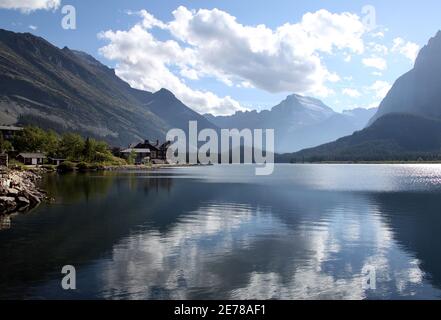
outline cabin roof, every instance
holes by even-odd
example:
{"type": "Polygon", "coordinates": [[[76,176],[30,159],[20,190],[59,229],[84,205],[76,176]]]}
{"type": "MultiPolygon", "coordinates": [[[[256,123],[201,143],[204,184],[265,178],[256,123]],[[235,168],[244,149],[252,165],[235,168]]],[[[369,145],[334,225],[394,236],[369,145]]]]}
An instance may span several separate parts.
{"type": "Polygon", "coordinates": [[[139,143],[133,148],[138,149],[145,149],[158,151],[158,147],[155,147],[157,146],[150,144],[152,143],[144,142],[143,143],[139,143]]]}
{"type": "Polygon", "coordinates": [[[23,129],[22,127],[10,126],[0,125],[0,131],[22,131],[23,129]]]}
{"type": "Polygon", "coordinates": [[[40,153],[21,153],[17,156],[19,157],[26,158],[46,158],[46,156],[44,154],[40,153]]]}

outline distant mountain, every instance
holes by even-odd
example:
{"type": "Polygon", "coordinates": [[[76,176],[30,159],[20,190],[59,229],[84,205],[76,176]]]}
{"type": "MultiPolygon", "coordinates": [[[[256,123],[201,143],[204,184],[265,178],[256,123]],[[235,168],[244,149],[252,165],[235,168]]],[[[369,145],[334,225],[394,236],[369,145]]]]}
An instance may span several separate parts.
{"type": "Polygon", "coordinates": [[[293,154],[286,154],[278,156],[277,162],[297,162],[310,161],[314,162],[323,161],[370,161],[403,160],[417,160],[421,158],[425,160],[431,160],[438,159],[441,155],[441,121],[416,116],[408,114],[389,114],[380,118],[369,127],[350,136],[341,138],[334,142],[322,145],[318,147],[303,150],[293,154]]]}
{"type": "Polygon", "coordinates": [[[362,108],[358,108],[350,110],[345,110],[341,113],[345,116],[349,118],[352,123],[356,126],[358,130],[362,129],[367,126],[369,122],[372,118],[377,112],[379,108],[372,108],[368,109],[362,108]]]}
{"type": "Polygon", "coordinates": [[[203,117],[183,104],[170,92],[164,89],[154,93],[134,89],[114,74],[114,70],[107,67],[88,54],[67,48],[59,49],[42,38],[26,33],[16,33],[0,29],[0,124],[33,124],[60,132],[75,131],[84,135],[106,140],[113,145],[124,145],[148,138],[164,140],[166,132],[171,128],[188,128],[188,121],[197,120],[201,126],[216,128],[203,117]]]}
{"type": "Polygon", "coordinates": [[[283,152],[294,151],[331,141],[351,133],[364,127],[375,113],[376,110],[357,109],[340,113],[336,113],[329,107],[319,100],[312,98],[294,94],[289,96],[278,105],[269,110],[240,112],[230,116],[214,116],[206,113],[205,117],[217,126],[221,128],[233,128],[242,129],[246,128],[255,129],[275,129],[276,149],[277,152],[283,152]]]}
{"type": "Polygon", "coordinates": [[[380,105],[379,110],[370,122],[370,126],[352,135],[318,147],[304,150],[293,154],[287,154],[280,157],[280,161],[306,161],[377,160],[415,160],[421,158],[426,160],[441,159],[441,31],[420,51],[413,69],[398,79],[380,105]]]}

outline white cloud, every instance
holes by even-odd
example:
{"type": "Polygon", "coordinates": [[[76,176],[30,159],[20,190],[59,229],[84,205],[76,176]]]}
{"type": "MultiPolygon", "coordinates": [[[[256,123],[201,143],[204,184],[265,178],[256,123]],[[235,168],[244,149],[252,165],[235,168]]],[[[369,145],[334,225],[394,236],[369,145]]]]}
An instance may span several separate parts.
{"type": "Polygon", "coordinates": [[[385,35],[384,32],[379,31],[381,32],[371,33],[371,36],[374,38],[384,38],[385,35]]]}
{"type": "Polygon", "coordinates": [[[162,88],[166,88],[170,90],[180,99],[195,110],[201,113],[210,112],[216,114],[230,114],[242,109],[238,102],[228,96],[221,98],[211,92],[191,89],[184,81],[174,74],[169,66],[176,65],[181,67],[181,74],[188,78],[198,79],[199,73],[192,69],[187,69],[187,64],[193,64],[194,56],[194,50],[187,48],[183,48],[174,40],[158,41],[143,25],[139,24],[127,31],[106,31],[99,36],[111,42],[99,50],[106,58],[118,61],[116,73],[133,87],[150,91],[156,91],[162,88]]]}
{"type": "Polygon", "coordinates": [[[374,93],[376,99],[381,100],[385,97],[391,88],[392,86],[391,84],[385,81],[377,80],[379,81],[376,81],[367,89],[374,93]]]}
{"type": "Polygon", "coordinates": [[[362,59],[362,62],[365,66],[375,68],[379,70],[386,70],[387,68],[387,62],[384,58],[378,57],[372,56],[374,57],[366,58],[362,59]]]}
{"type": "Polygon", "coordinates": [[[393,46],[391,50],[392,52],[396,52],[401,54],[413,62],[414,62],[419,52],[420,48],[418,44],[408,41],[407,42],[403,39],[398,37],[393,40],[393,46]]]}
{"type": "Polygon", "coordinates": [[[339,75],[335,73],[329,73],[327,79],[329,82],[333,82],[333,83],[341,81],[341,79],[339,75]]]}
{"type": "Polygon", "coordinates": [[[29,13],[36,10],[53,10],[58,8],[61,4],[61,0],[0,0],[0,9],[8,9],[19,10],[24,13],[29,13]]]}
{"type": "Polygon", "coordinates": [[[344,61],[349,63],[350,61],[351,63],[352,57],[352,56],[348,54],[346,54],[344,58],[344,61]]]}
{"type": "Polygon", "coordinates": [[[203,9],[191,11],[182,6],[173,12],[173,19],[169,22],[159,21],[145,10],[137,13],[142,17],[142,21],[127,31],[106,31],[100,36],[110,42],[100,50],[106,58],[117,61],[117,74],[136,87],[152,91],[164,87],[171,89],[182,100],[197,111],[224,114],[240,109],[240,105],[230,97],[220,98],[213,93],[192,89],[186,84],[184,79],[198,80],[207,77],[214,78],[229,86],[244,86],[258,88],[272,93],[293,92],[318,96],[327,96],[334,93],[326,83],[340,81],[339,76],[327,69],[322,60],[322,54],[332,54],[338,50],[360,54],[364,52],[364,44],[361,38],[365,31],[358,16],[350,13],[333,14],[325,10],[320,10],[314,13],[306,13],[298,23],[294,24],[287,23],[272,30],[264,25],[250,26],[240,24],[234,16],[218,9],[208,10],[203,9]],[[152,28],[160,28],[170,33],[170,38],[179,40],[159,40],[153,34],[152,28]]]}
{"type": "Polygon", "coordinates": [[[383,55],[387,55],[389,51],[387,47],[385,45],[373,42],[369,42],[367,45],[368,49],[373,52],[377,54],[383,55]]]}
{"type": "Polygon", "coordinates": [[[361,94],[358,90],[350,88],[345,88],[342,90],[342,94],[346,95],[353,98],[357,98],[361,96],[361,94]]]}
{"type": "Polygon", "coordinates": [[[238,87],[243,88],[255,88],[247,81],[243,81],[237,85],[238,87]]]}
{"type": "Polygon", "coordinates": [[[335,76],[331,74],[322,63],[319,53],[332,53],[334,49],[348,49],[357,53],[363,52],[364,47],[360,36],[364,33],[363,26],[358,17],[349,13],[333,14],[325,10],[305,14],[300,22],[296,24],[285,24],[274,30],[268,28],[264,25],[252,26],[246,26],[237,22],[236,18],[225,12],[218,9],[191,11],[182,6],[173,12],[175,18],[169,25],[170,32],[179,39],[195,48],[203,70],[209,70],[225,77],[233,81],[247,81],[255,87],[273,93],[286,91],[303,93],[314,92],[330,92],[325,88],[325,82],[336,80],[335,76]]]}
{"type": "Polygon", "coordinates": [[[381,102],[382,101],[375,101],[366,106],[367,109],[378,108],[381,102]]]}

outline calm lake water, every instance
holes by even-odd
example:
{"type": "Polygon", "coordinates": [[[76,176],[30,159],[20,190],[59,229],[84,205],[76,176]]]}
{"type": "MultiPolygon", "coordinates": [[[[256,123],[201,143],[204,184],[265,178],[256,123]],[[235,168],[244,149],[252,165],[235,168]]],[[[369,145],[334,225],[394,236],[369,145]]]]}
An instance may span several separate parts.
{"type": "Polygon", "coordinates": [[[45,185],[55,199],[55,203],[43,205],[28,214],[15,216],[9,221],[3,219],[0,235],[0,298],[53,299],[289,299],[439,299],[441,295],[441,165],[277,165],[272,176],[256,177],[252,166],[219,166],[169,169],[152,172],[108,173],[93,173],[85,175],[54,175],[47,178],[45,185]],[[77,271],[77,291],[65,291],[60,287],[63,265],[74,265],[77,271]],[[376,289],[363,288],[366,270],[375,270],[376,289]]]}

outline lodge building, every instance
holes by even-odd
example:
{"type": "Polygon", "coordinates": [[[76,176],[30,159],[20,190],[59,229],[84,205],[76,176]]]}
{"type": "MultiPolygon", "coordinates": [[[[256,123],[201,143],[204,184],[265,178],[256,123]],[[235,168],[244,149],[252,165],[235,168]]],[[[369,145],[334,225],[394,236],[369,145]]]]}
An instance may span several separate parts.
{"type": "Polygon", "coordinates": [[[159,140],[158,140],[153,145],[149,140],[145,140],[144,142],[132,145],[128,148],[121,151],[122,156],[127,159],[130,155],[135,154],[135,164],[143,164],[149,162],[155,164],[167,163],[167,151],[171,144],[170,140],[160,145],[159,140]]]}
{"type": "Polygon", "coordinates": [[[22,127],[10,126],[0,125],[0,133],[2,136],[4,140],[11,140],[17,132],[19,132],[23,130],[23,128],[22,127]]]}

